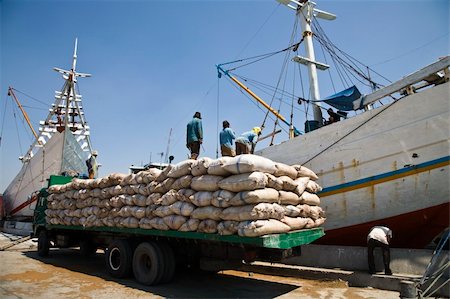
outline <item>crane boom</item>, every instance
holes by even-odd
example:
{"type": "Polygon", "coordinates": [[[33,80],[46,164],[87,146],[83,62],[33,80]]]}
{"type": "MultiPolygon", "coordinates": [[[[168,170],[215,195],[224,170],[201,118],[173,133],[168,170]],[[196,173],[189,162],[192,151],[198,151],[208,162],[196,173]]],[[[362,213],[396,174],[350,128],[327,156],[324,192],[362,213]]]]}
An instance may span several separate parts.
{"type": "Polygon", "coordinates": [[[27,113],[26,112],[16,96],[12,87],[9,87],[8,90],[8,95],[13,97],[13,98],[17,104],[23,115],[33,134],[39,144],[41,144],[41,143],[37,134],[32,125],[27,113]]]}
{"type": "Polygon", "coordinates": [[[280,114],[257,95],[241,82],[233,76],[230,75],[229,72],[222,69],[221,65],[216,65],[218,72],[220,78],[222,73],[223,74],[227,76],[240,87],[259,103],[265,107],[265,108],[279,119],[289,126],[289,134],[290,138],[296,137],[297,136],[301,134],[294,126],[286,121],[285,117],[280,114]]]}

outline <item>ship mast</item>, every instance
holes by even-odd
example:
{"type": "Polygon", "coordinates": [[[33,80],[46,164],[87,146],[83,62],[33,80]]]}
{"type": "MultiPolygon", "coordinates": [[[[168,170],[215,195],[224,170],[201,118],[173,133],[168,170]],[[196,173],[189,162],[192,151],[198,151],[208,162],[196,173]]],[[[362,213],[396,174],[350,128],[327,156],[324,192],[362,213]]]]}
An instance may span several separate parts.
{"type": "Polygon", "coordinates": [[[83,151],[92,152],[92,148],[90,138],[90,129],[85,119],[81,103],[82,96],[76,93],[77,76],[84,78],[92,76],[89,74],[76,72],[77,52],[77,38],[75,44],[71,70],[66,70],[55,67],[53,69],[61,74],[65,82],[61,91],[55,91],[55,101],[45,121],[40,121],[39,134],[25,156],[25,159],[20,159],[25,162],[32,158],[39,148],[46,144],[57,131],[61,133],[67,130],[71,131],[75,136],[83,151]]]}
{"type": "Polygon", "coordinates": [[[316,17],[327,20],[334,20],[337,16],[314,8],[315,4],[314,2],[306,0],[302,1],[290,0],[276,0],[280,3],[296,11],[298,17],[301,19],[302,33],[304,40],[306,53],[306,57],[297,56],[293,58],[293,61],[306,65],[308,69],[310,86],[311,100],[314,104],[312,106],[313,110],[314,120],[318,122],[319,126],[323,126],[323,121],[321,109],[319,87],[317,75],[317,69],[326,70],[328,66],[315,60],[315,55],[313,43],[312,41],[313,33],[311,29],[311,24],[313,17],[316,17]]]}

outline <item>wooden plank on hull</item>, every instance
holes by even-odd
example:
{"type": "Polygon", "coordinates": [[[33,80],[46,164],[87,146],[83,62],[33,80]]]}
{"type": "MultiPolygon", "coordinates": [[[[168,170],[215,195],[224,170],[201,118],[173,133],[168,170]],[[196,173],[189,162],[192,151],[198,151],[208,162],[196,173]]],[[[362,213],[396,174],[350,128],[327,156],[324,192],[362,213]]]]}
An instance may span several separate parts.
{"type": "Polygon", "coordinates": [[[355,110],[364,108],[363,107],[383,98],[401,90],[411,85],[419,82],[424,80],[428,77],[450,66],[450,56],[446,56],[438,61],[412,74],[407,76],[400,80],[394,83],[372,93],[364,96],[357,100],[353,102],[353,106],[355,110]]]}

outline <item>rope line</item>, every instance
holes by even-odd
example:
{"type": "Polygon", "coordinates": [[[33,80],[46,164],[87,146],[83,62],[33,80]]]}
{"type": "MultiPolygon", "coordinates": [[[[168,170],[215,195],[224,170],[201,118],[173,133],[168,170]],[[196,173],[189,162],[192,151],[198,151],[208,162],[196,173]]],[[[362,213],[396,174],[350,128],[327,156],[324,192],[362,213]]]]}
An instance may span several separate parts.
{"type": "Polygon", "coordinates": [[[328,146],[303,163],[301,164],[303,165],[308,163],[320,155],[348,136],[376,117],[383,112],[387,110],[391,107],[396,103],[399,101],[395,101],[391,103],[382,110],[378,112],[364,122],[359,125],[344,135],[336,141],[332,143],[328,146]]]}

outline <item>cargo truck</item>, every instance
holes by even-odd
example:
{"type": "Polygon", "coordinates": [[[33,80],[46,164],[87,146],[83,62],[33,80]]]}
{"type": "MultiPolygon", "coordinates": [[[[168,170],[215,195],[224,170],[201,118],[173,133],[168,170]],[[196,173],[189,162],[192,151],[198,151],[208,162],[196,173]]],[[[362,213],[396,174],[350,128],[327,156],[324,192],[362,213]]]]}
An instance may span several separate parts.
{"type": "MultiPolygon", "coordinates": [[[[147,285],[154,285],[170,282],[175,274],[176,266],[182,264],[208,271],[216,272],[222,270],[234,268],[245,262],[262,261],[276,262],[288,257],[300,255],[300,246],[310,243],[324,235],[323,228],[306,229],[280,234],[274,234],[257,237],[244,237],[237,235],[224,235],[195,232],[185,232],[170,230],[162,230],[135,228],[103,227],[88,227],[50,224],[46,222],[45,211],[47,207],[48,189],[44,188],[39,193],[33,221],[33,236],[38,238],[38,255],[42,257],[47,256],[52,248],[62,248],[79,247],[81,254],[85,256],[93,254],[99,249],[104,250],[105,263],[107,270],[112,277],[123,278],[133,275],[138,282],[147,285]]],[[[47,186],[69,183],[73,178],[60,176],[51,176],[47,186]]]]}

